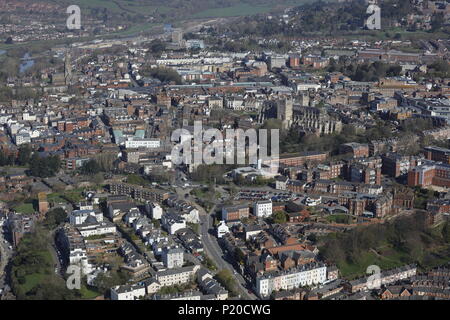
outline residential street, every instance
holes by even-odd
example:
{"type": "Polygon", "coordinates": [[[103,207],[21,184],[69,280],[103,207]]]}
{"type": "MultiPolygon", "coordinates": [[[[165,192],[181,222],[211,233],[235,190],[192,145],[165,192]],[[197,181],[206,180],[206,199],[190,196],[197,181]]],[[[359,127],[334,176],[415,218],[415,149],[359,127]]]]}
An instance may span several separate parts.
{"type": "Polygon", "coordinates": [[[5,286],[5,268],[8,263],[8,262],[12,255],[12,250],[9,249],[10,244],[7,242],[5,243],[6,240],[4,239],[3,232],[0,232],[0,289],[3,290],[5,286]]]}
{"type": "MultiPolygon", "coordinates": [[[[243,277],[239,274],[235,272],[233,266],[223,259],[223,252],[218,243],[216,237],[210,234],[207,229],[213,229],[213,220],[210,214],[204,214],[200,216],[201,222],[201,228],[202,240],[205,250],[208,255],[213,261],[219,269],[226,269],[230,271],[235,279],[241,293],[241,297],[248,300],[256,300],[257,298],[254,294],[250,294],[246,288],[246,282],[243,277]]],[[[214,213],[215,206],[212,211],[214,213]]]]}

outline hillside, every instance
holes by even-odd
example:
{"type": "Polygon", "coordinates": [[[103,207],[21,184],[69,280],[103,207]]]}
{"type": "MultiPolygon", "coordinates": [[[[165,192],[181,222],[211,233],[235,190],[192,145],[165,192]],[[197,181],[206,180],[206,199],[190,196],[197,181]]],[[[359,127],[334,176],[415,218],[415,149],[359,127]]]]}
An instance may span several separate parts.
{"type": "Polygon", "coordinates": [[[282,0],[278,1],[264,0],[192,0],[188,1],[182,0],[82,0],[75,1],[71,0],[40,0],[42,1],[67,6],[75,3],[83,9],[87,9],[91,12],[105,11],[111,14],[148,16],[152,16],[157,20],[180,18],[184,19],[212,17],[225,17],[249,15],[269,12],[299,5],[310,0],[282,0]]]}

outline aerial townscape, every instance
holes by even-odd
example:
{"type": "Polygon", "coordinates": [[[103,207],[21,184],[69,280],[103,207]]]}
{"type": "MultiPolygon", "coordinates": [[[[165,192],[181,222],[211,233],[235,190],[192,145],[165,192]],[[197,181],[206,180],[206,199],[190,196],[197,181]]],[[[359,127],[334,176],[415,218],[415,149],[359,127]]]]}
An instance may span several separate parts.
{"type": "Polygon", "coordinates": [[[97,0],[87,1],[47,0],[0,0],[0,300],[315,300],[450,300],[450,0],[333,0],[329,1],[261,0],[97,0]],[[79,29],[70,25],[72,17],[80,23],[79,29]],[[378,26],[367,23],[373,16],[378,26]]]}

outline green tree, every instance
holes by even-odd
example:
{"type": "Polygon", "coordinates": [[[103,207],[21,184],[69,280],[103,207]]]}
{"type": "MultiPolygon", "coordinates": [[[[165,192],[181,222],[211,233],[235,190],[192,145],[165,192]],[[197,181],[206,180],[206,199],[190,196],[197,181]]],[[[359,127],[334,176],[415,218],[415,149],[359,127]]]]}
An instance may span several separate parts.
{"type": "Polygon", "coordinates": [[[81,168],[81,173],[87,175],[95,175],[101,171],[101,169],[98,163],[95,159],[91,159],[88,161],[83,163],[82,167],[81,168]]]}
{"type": "Polygon", "coordinates": [[[287,219],[286,213],[282,211],[278,211],[274,213],[273,213],[271,217],[271,219],[273,222],[274,223],[281,224],[286,223],[287,219]]]}
{"type": "Polygon", "coordinates": [[[160,56],[162,52],[163,53],[166,48],[165,43],[159,39],[154,39],[156,40],[151,41],[149,47],[150,50],[153,55],[160,56]]]}
{"type": "Polygon", "coordinates": [[[448,221],[446,221],[442,229],[442,236],[445,242],[450,243],[450,222],[448,221]]]}
{"type": "Polygon", "coordinates": [[[65,210],[61,208],[56,208],[47,212],[46,217],[44,224],[49,230],[52,230],[58,226],[62,223],[66,221],[67,217],[67,214],[65,210]]]}
{"type": "Polygon", "coordinates": [[[139,175],[135,174],[131,174],[127,176],[127,183],[132,184],[144,186],[148,184],[148,182],[146,179],[139,175]]]}
{"type": "Polygon", "coordinates": [[[179,85],[180,84],[182,84],[182,80],[180,74],[179,76],[178,72],[173,69],[164,67],[150,68],[146,67],[148,68],[143,68],[141,72],[144,76],[148,76],[153,77],[160,80],[162,82],[174,82],[179,85]]]}
{"type": "Polygon", "coordinates": [[[18,152],[17,163],[22,166],[26,165],[29,163],[31,156],[32,151],[30,145],[28,144],[23,144],[25,145],[20,145],[18,152]]]}
{"type": "Polygon", "coordinates": [[[30,161],[30,172],[32,176],[40,177],[42,178],[51,177],[55,175],[59,171],[61,164],[59,156],[55,155],[41,158],[37,153],[34,153],[30,161]]]}

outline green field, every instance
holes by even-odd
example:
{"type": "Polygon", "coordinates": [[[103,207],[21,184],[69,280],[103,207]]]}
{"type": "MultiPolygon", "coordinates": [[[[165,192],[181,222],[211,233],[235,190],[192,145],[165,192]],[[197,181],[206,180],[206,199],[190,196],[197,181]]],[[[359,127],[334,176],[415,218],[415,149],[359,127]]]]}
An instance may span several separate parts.
{"type": "Polygon", "coordinates": [[[205,10],[193,15],[193,18],[201,18],[222,17],[227,17],[240,16],[251,15],[270,12],[273,9],[274,5],[258,6],[252,6],[248,4],[242,4],[230,7],[222,8],[217,8],[205,10]]]}
{"type": "MultiPolygon", "coordinates": [[[[21,289],[25,292],[29,292],[31,290],[39,284],[42,283],[45,278],[49,276],[48,274],[40,273],[35,273],[24,276],[25,280],[24,284],[20,284],[21,289]]],[[[43,257],[47,264],[52,265],[54,264],[53,259],[49,251],[40,251],[37,253],[43,257]]]]}
{"type": "Polygon", "coordinates": [[[352,218],[350,215],[344,214],[334,214],[326,217],[326,220],[331,223],[340,223],[347,224],[352,222],[352,218]]]}
{"type": "Polygon", "coordinates": [[[48,202],[53,203],[67,203],[67,200],[61,194],[57,193],[51,193],[53,194],[48,194],[47,197],[48,202]]]}
{"type": "Polygon", "coordinates": [[[368,266],[373,265],[377,265],[383,270],[391,269],[397,267],[407,264],[404,261],[409,257],[405,254],[397,251],[393,251],[388,254],[380,256],[377,255],[373,252],[367,252],[362,255],[361,259],[358,259],[357,263],[352,264],[344,263],[338,263],[338,267],[342,276],[348,279],[352,279],[366,275],[366,270],[368,266]]]}
{"type": "MultiPolygon", "coordinates": [[[[151,4],[151,1],[141,2],[132,2],[125,0],[78,0],[76,4],[82,9],[88,9],[105,8],[115,13],[120,13],[124,12],[146,14],[153,14],[157,9],[159,13],[165,13],[170,12],[171,8],[164,6],[156,6],[151,4]]],[[[66,5],[70,5],[74,1],[64,0],[59,0],[66,5]]]]}
{"type": "Polygon", "coordinates": [[[23,203],[13,208],[17,211],[17,212],[25,214],[32,214],[36,211],[35,210],[32,203],[23,203]]]}
{"type": "MultiPolygon", "coordinates": [[[[105,8],[115,12],[122,12],[123,10],[114,2],[110,0],[79,0],[75,3],[82,9],[91,8],[105,8]]],[[[63,0],[64,1],[59,1],[61,2],[68,5],[73,4],[71,1],[63,0]]]]}
{"type": "Polygon", "coordinates": [[[25,283],[20,287],[25,291],[23,292],[28,292],[38,285],[39,284],[45,279],[46,275],[45,274],[35,273],[37,274],[26,275],[25,278],[25,283]]]}

